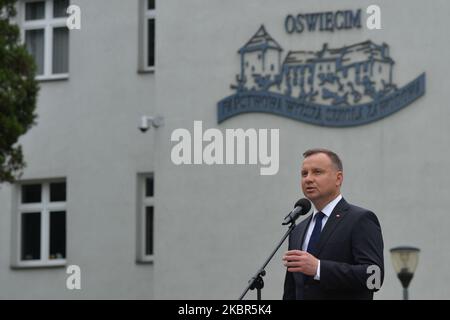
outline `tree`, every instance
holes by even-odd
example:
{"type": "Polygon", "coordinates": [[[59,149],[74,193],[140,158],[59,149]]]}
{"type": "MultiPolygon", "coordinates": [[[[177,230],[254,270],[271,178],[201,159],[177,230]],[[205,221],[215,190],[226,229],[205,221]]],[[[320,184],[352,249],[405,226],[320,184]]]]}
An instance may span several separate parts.
{"type": "Polygon", "coordinates": [[[36,104],[36,100],[39,88],[35,76],[36,68],[33,57],[28,53],[24,45],[20,44],[20,34],[18,26],[11,23],[10,19],[15,17],[16,13],[15,6],[16,0],[0,0],[0,183],[5,182],[14,182],[20,175],[25,165],[22,149],[18,142],[19,137],[26,133],[35,123],[36,116],[35,112],[36,104]]]}

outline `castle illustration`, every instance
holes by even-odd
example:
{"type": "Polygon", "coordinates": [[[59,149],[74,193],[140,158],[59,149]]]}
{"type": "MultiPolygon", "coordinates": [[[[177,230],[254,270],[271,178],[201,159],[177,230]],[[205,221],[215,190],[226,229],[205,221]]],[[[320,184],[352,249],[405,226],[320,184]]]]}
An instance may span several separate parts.
{"type": "Polygon", "coordinates": [[[389,55],[389,48],[388,44],[377,45],[371,41],[367,41],[334,49],[330,48],[325,43],[320,51],[289,51],[282,62],[282,48],[267,32],[262,25],[254,36],[238,51],[240,55],[240,74],[236,75],[236,83],[231,86],[237,93],[257,91],[267,91],[281,94],[307,102],[340,106],[346,106],[369,102],[381,98],[397,89],[392,80],[392,75],[394,62],[389,55]]]}

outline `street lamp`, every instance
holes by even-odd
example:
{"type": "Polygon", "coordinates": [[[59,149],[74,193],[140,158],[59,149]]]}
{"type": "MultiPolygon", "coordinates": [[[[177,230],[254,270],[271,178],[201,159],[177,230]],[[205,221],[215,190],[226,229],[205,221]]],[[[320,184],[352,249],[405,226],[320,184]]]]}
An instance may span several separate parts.
{"type": "Polygon", "coordinates": [[[403,287],[403,299],[408,301],[408,287],[412,279],[417,266],[420,249],[413,247],[408,247],[398,247],[390,249],[392,262],[395,270],[400,281],[403,287]]]}

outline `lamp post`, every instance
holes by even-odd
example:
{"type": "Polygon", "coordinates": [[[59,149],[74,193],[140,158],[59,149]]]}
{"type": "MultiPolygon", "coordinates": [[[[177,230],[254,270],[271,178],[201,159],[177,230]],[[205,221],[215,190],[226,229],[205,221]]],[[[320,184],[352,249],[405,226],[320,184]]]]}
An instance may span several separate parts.
{"type": "Polygon", "coordinates": [[[390,249],[392,262],[395,270],[400,281],[403,287],[403,299],[408,301],[408,287],[412,279],[417,266],[420,249],[413,247],[405,247],[398,247],[390,249]]]}

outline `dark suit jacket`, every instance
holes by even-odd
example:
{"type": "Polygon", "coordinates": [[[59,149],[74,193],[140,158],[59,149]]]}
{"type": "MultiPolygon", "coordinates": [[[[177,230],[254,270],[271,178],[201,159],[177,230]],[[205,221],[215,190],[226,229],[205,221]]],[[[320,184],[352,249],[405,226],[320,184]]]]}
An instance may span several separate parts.
{"type": "MultiPolygon", "coordinates": [[[[368,273],[367,268],[371,265],[377,265],[381,271],[381,284],[384,276],[383,242],[380,224],[375,214],[365,209],[349,204],[342,198],[334,209],[321,232],[319,242],[314,256],[320,260],[320,281],[315,280],[311,277],[305,277],[301,272],[286,272],[283,299],[302,299],[306,300],[319,299],[373,299],[373,290],[368,290],[367,281],[374,271],[368,273]]],[[[301,250],[307,228],[312,218],[312,215],[295,227],[289,238],[289,250],[301,250]]]]}

